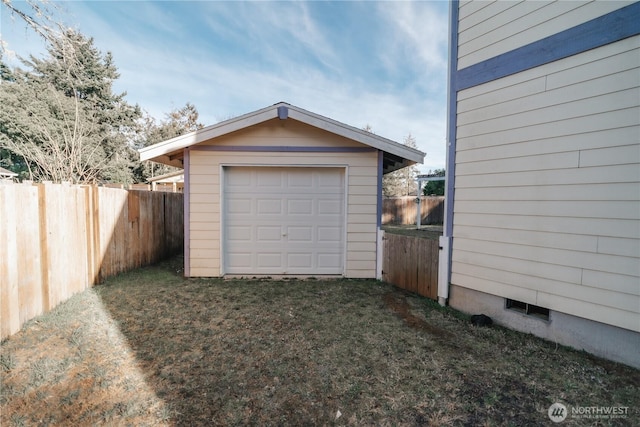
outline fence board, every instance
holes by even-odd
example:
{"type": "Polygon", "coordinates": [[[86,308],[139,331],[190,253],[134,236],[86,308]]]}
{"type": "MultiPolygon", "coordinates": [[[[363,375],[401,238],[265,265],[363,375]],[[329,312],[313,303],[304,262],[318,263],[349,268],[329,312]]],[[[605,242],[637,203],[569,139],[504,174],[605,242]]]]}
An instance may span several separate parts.
{"type": "MultiPolygon", "coordinates": [[[[49,255],[48,252],[48,245],[47,220],[47,210],[42,207],[38,209],[38,227],[40,243],[39,245],[40,253],[39,260],[47,259],[49,255]]],[[[42,298],[42,311],[48,311],[50,306],[49,279],[49,273],[47,270],[47,264],[40,262],[41,276],[42,298]]],[[[46,206],[46,187],[42,184],[36,185],[38,194],[37,206],[46,206]]]]}
{"type": "Polygon", "coordinates": [[[406,290],[432,299],[437,300],[437,280],[439,249],[439,241],[417,237],[385,233],[383,241],[383,271],[382,276],[383,280],[406,290]]]}
{"type": "MultiPolygon", "coordinates": [[[[415,196],[406,196],[404,197],[391,197],[383,199],[382,214],[382,224],[405,225],[416,224],[417,204],[415,196]]],[[[444,197],[440,196],[423,196],[421,199],[421,224],[425,225],[432,224],[442,224],[444,220],[444,197]]]]}
{"type": "Polygon", "coordinates": [[[12,206],[20,209],[16,214],[16,235],[19,311],[19,321],[21,325],[29,319],[43,312],[42,279],[40,240],[41,236],[39,228],[38,189],[28,184],[17,185],[12,206]]]}
{"type": "Polygon", "coordinates": [[[52,184],[24,184],[2,183],[0,187],[0,338],[5,338],[18,331],[26,321],[51,309],[68,298],[107,277],[160,260],[182,250],[183,242],[183,194],[177,193],[130,191],[114,188],[52,184]]]}
{"type": "Polygon", "coordinates": [[[16,202],[15,193],[15,186],[4,186],[0,192],[0,223],[4,228],[0,238],[0,279],[0,321],[0,332],[2,337],[7,336],[13,331],[17,331],[20,327],[20,303],[18,289],[18,279],[17,224],[17,213],[14,207],[16,202]]]}
{"type": "Polygon", "coordinates": [[[95,275],[96,268],[95,239],[94,240],[95,227],[93,223],[93,216],[94,208],[91,187],[84,186],[82,187],[84,200],[85,212],[84,220],[86,233],[85,235],[87,248],[86,257],[87,275],[86,279],[87,283],[96,283],[96,273],[95,275]]]}

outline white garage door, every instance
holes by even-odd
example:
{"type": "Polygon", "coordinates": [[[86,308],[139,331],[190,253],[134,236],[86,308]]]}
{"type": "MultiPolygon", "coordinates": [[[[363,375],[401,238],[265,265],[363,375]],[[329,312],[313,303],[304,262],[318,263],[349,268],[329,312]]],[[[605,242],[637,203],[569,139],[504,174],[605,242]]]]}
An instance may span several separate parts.
{"type": "Polygon", "coordinates": [[[239,274],[274,275],[279,274],[314,275],[338,275],[344,272],[345,185],[344,168],[224,167],[223,224],[224,270],[226,274],[239,274]]]}

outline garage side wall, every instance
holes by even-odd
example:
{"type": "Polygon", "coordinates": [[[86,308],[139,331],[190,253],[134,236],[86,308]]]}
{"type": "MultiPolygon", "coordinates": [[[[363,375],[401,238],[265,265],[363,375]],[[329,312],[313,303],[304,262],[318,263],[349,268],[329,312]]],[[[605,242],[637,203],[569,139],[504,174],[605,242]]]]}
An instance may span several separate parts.
{"type": "Polygon", "coordinates": [[[370,150],[358,143],[305,125],[289,119],[284,121],[277,120],[267,122],[198,146],[191,147],[189,157],[189,260],[190,277],[218,277],[223,275],[221,234],[222,224],[221,201],[221,175],[223,166],[345,167],[347,188],[345,276],[353,278],[375,278],[376,272],[377,194],[378,155],[376,150],[370,150]],[[312,152],[289,150],[282,147],[315,147],[312,152]],[[347,146],[359,150],[352,152],[339,152],[347,146]],[[259,151],[251,151],[251,147],[261,147],[259,151]]]}

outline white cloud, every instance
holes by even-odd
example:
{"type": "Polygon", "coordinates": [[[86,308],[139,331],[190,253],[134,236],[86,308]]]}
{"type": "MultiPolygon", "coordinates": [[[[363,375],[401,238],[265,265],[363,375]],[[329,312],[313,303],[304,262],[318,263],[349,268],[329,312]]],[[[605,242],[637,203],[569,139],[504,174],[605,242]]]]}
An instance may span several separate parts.
{"type": "Polygon", "coordinates": [[[394,47],[387,52],[403,52],[410,58],[415,58],[417,66],[428,69],[441,69],[447,67],[448,17],[443,12],[442,4],[435,2],[408,2],[379,2],[379,13],[387,19],[391,26],[391,30],[388,34],[390,43],[394,47]]]}
{"type": "Polygon", "coordinates": [[[255,62],[268,63],[278,68],[289,69],[298,65],[301,58],[311,58],[329,69],[338,72],[339,57],[309,9],[309,4],[302,2],[288,3],[272,2],[224,3],[212,3],[210,12],[204,18],[209,28],[221,37],[237,44],[255,62]]]}
{"type": "Polygon", "coordinates": [[[231,2],[189,3],[188,11],[199,15],[176,18],[163,7],[163,3],[144,4],[118,2],[112,12],[118,19],[96,13],[89,3],[70,3],[77,21],[82,23],[81,31],[95,38],[96,45],[103,51],[111,51],[121,76],[114,87],[118,91],[128,91],[128,102],[137,103],[155,117],[160,118],[172,109],[191,101],[199,110],[203,124],[210,124],[282,101],[357,127],[370,124],[376,134],[401,142],[409,132],[416,137],[419,149],[428,152],[423,170],[439,168],[445,165],[446,19],[432,5],[396,2],[387,7],[373,3],[357,5],[360,19],[372,19],[372,13],[383,7],[386,19],[377,18],[376,27],[361,26],[373,30],[367,35],[376,51],[364,52],[383,59],[389,67],[397,67],[387,78],[401,77],[404,82],[374,80],[367,67],[354,69],[353,58],[347,57],[359,48],[340,34],[332,34],[332,23],[314,9],[318,5],[305,3],[235,3],[231,2]]]}
{"type": "Polygon", "coordinates": [[[143,98],[149,99],[156,98],[155,104],[162,107],[149,110],[155,117],[188,101],[194,103],[200,111],[202,122],[208,124],[252,111],[280,101],[284,101],[357,127],[363,127],[369,123],[377,134],[401,142],[409,132],[417,138],[419,149],[428,152],[424,168],[435,169],[444,165],[445,106],[431,100],[423,93],[377,91],[363,79],[344,79],[349,70],[342,73],[326,73],[304,62],[297,62],[295,57],[289,57],[286,51],[276,50],[269,54],[280,57],[273,60],[280,65],[275,68],[265,68],[253,63],[240,65],[220,60],[214,56],[181,54],[168,58],[159,50],[151,50],[146,53],[143,67],[121,70],[127,86],[139,88],[129,93],[145,92],[143,98]]]}

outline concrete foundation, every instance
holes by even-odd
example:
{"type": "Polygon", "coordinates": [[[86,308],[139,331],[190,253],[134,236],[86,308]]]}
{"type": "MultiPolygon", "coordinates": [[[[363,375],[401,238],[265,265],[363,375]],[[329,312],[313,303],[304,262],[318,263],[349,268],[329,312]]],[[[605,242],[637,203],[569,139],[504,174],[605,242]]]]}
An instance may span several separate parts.
{"type": "Polygon", "coordinates": [[[586,351],[600,357],[618,362],[640,369],[640,333],[578,317],[550,310],[549,320],[545,320],[513,310],[507,309],[504,298],[454,285],[450,285],[449,306],[469,314],[484,314],[490,316],[495,323],[522,332],[529,333],[559,344],[586,351]]]}

